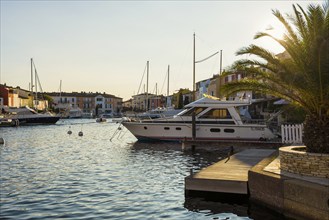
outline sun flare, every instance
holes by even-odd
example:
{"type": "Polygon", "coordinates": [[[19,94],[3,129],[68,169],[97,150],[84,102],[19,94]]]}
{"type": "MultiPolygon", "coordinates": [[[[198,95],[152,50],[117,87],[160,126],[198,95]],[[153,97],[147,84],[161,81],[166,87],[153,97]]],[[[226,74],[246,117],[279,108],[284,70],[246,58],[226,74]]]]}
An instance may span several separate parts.
{"type": "MultiPolygon", "coordinates": [[[[262,37],[264,38],[260,38],[257,44],[258,44],[264,48],[274,53],[280,53],[284,51],[284,49],[278,42],[273,39],[269,37],[262,37]]],[[[278,23],[272,23],[265,28],[264,32],[269,34],[270,35],[279,40],[282,40],[286,31],[284,26],[282,24],[278,23]]]]}

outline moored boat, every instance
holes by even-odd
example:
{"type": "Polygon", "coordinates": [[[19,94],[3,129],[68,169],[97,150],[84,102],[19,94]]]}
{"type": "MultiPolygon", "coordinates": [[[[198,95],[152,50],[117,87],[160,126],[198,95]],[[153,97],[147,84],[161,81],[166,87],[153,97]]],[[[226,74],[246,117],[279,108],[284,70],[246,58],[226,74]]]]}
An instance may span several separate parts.
{"type": "Polygon", "coordinates": [[[98,118],[97,117],[96,122],[102,123],[100,122],[105,122],[108,120],[106,118],[102,117],[98,118]]]}
{"type": "Polygon", "coordinates": [[[21,125],[38,125],[51,124],[55,124],[60,118],[59,116],[55,116],[49,112],[43,113],[38,113],[33,109],[30,108],[26,106],[26,107],[10,109],[9,107],[7,111],[9,113],[6,117],[6,119],[11,120],[18,121],[20,126],[21,125]]]}
{"type": "Polygon", "coordinates": [[[185,106],[185,110],[174,116],[169,118],[165,118],[138,120],[129,119],[122,122],[123,125],[139,140],[179,141],[189,140],[206,141],[252,141],[269,140],[275,138],[275,136],[271,130],[264,124],[244,123],[240,115],[238,108],[250,105],[250,101],[220,101],[208,98],[202,98],[185,106]],[[193,113],[195,116],[195,120],[193,120],[193,113]]]}

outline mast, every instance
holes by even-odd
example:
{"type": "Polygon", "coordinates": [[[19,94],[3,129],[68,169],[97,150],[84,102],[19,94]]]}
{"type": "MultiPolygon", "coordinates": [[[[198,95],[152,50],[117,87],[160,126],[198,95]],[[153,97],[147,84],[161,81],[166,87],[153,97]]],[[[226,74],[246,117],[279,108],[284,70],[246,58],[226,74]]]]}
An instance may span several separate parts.
{"type": "Polygon", "coordinates": [[[33,86],[33,58],[31,58],[31,84],[30,88],[32,99],[32,109],[34,105],[33,103],[34,101],[33,86]]]}
{"type": "Polygon", "coordinates": [[[149,61],[147,61],[147,78],[146,93],[146,104],[145,107],[146,105],[146,110],[148,110],[148,90],[149,76],[149,61]]]}
{"type": "Polygon", "coordinates": [[[158,96],[157,89],[158,91],[157,86],[157,82],[155,86],[155,90],[156,96],[155,95],[156,99],[156,109],[158,106],[158,96]]]}
{"type": "Polygon", "coordinates": [[[220,76],[222,73],[222,50],[220,50],[220,76]]]}
{"type": "Polygon", "coordinates": [[[167,86],[167,97],[166,106],[168,107],[169,92],[169,73],[170,67],[168,64],[168,73],[167,86]]]}
{"type": "Polygon", "coordinates": [[[35,105],[37,109],[38,107],[38,99],[37,88],[38,82],[37,84],[38,80],[37,76],[38,78],[37,73],[37,72],[34,62],[33,63],[34,67],[35,79],[35,102],[36,100],[35,105]]]}
{"type": "Polygon", "coordinates": [[[59,99],[60,103],[62,103],[61,99],[62,87],[62,80],[60,80],[60,101],[59,99]]]}
{"type": "Polygon", "coordinates": [[[193,38],[193,92],[192,90],[193,101],[195,101],[195,33],[194,31],[193,38]]]}

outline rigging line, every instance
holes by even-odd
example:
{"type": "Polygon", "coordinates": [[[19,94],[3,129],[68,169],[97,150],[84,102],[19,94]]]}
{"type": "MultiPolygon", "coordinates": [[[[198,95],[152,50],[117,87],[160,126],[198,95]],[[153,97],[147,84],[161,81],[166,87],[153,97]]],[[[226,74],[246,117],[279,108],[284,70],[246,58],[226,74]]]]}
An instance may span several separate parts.
{"type": "Polygon", "coordinates": [[[32,61],[33,63],[35,74],[37,82],[34,83],[38,83],[39,89],[40,87],[41,95],[42,99],[44,100],[43,91],[39,78],[36,67],[34,61],[32,61]]]}
{"type": "MultiPolygon", "coordinates": [[[[39,85],[42,92],[43,92],[42,89],[42,88],[40,84],[39,77],[38,76],[36,67],[34,61],[32,60],[33,65],[36,78],[38,82],[38,86],[39,85]]],[[[37,83],[36,81],[35,83],[37,83]]]]}
{"type": "Polygon", "coordinates": [[[140,90],[143,79],[146,71],[147,65],[146,63],[144,70],[141,81],[139,86],[138,91],[136,95],[138,95],[140,90]]]}
{"type": "Polygon", "coordinates": [[[153,94],[157,94],[157,93],[156,89],[157,89],[156,86],[157,88],[157,84],[156,83],[153,90],[153,94]]]}
{"type": "Polygon", "coordinates": [[[163,89],[166,81],[167,79],[168,71],[166,71],[165,79],[164,79],[163,83],[160,94],[162,94],[163,89]]]}
{"type": "Polygon", "coordinates": [[[194,62],[196,63],[200,63],[207,60],[212,57],[219,53],[219,51],[217,51],[217,52],[201,60],[197,61],[194,62]]]}
{"type": "Polygon", "coordinates": [[[211,68],[210,69],[211,79],[213,76],[214,75],[219,73],[214,71],[216,71],[216,67],[218,63],[217,64],[218,60],[217,60],[212,61],[214,62],[211,68]]]}
{"type": "Polygon", "coordinates": [[[216,48],[218,46],[214,46],[217,44],[211,41],[207,40],[206,40],[198,34],[196,34],[196,38],[200,40],[202,40],[200,41],[204,44],[202,45],[205,45],[210,49],[216,48]]]}

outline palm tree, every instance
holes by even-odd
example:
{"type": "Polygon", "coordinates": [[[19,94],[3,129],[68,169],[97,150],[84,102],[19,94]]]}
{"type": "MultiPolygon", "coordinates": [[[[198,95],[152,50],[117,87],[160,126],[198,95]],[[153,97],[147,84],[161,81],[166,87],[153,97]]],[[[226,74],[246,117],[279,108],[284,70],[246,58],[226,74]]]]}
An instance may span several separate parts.
{"type": "Polygon", "coordinates": [[[234,69],[245,71],[247,77],[242,80],[224,85],[221,89],[224,94],[231,94],[239,91],[252,90],[258,92],[270,94],[284,99],[288,101],[292,104],[303,108],[307,114],[304,124],[304,142],[308,152],[321,153],[329,153],[329,44],[329,28],[328,1],[323,5],[309,5],[306,12],[300,5],[293,5],[293,15],[284,16],[277,10],[272,10],[273,14],[284,26],[286,31],[283,38],[279,39],[266,32],[260,32],[256,34],[254,38],[269,37],[280,44],[285,50],[286,58],[280,58],[273,53],[263,48],[253,44],[238,51],[237,55],[254,55],[258,58],[252,59],[243,59],[234,63],[234,69]]]}

